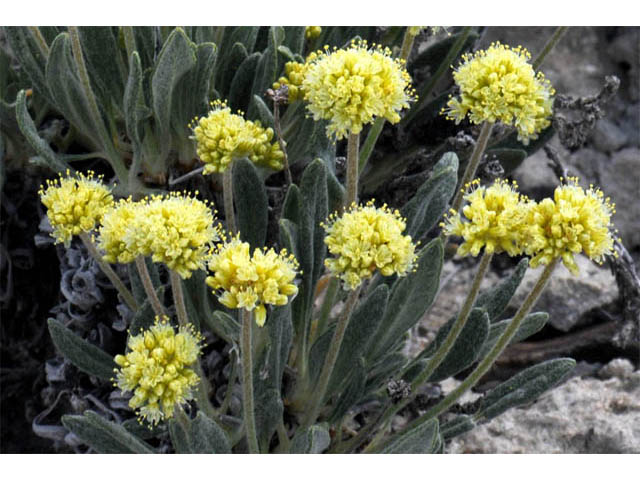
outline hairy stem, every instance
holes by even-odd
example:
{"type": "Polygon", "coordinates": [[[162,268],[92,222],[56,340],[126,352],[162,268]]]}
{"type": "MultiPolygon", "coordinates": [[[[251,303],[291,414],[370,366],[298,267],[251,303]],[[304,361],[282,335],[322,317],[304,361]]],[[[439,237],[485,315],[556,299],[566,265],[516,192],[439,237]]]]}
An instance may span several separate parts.
{"type": "Polygon", "coordinates": [[[124,40],[125,46],[127,53],[127,62],[130,59],[133,52],[136,51],[136,44],[132,26],[122,26],[121,29],[123,33],[124,40]]]}
{"type": "Polygon", "coordinates": [[[280,115],[279,105],[278,101],[274,98],[273,103],[274,125],[279,144],[284,156],[283,157],[284,168],[285,172],[285,176],[287,184],[287,189],[292,183],[292,178],[288,160],[288,157],[286,149],[286,144],[284,140],[281,128],[281,124],[280,115]]]}
{"type": "Polygon", "coordinates": [[[233,235],[237,232],[236,222],[234,209],[233,196],[233,161],[222,174],[223,186],[223,195],[224,207],[227,230],[233,235]]]}
{"type": "Polygon", "coordinates": [[[83,232],[79,234],[81,240],[91,255],[98,264],[102,271],[106,275],[117,290],[127,305],[133,312],[137,311],[139,307],[133,295],[109,264],[103,260],[95,245],[87,233],[83,232]]]}
{"type": "Polygon", "coordinates": [[[44,58],[45,62],[48,60],[50,50],[48,45],[44,37],[41,32],[37,26],[29,26],[28,28],[29,30],[36,40],[39,48],[44,58]]]}
{"type": "Polygon", "coordinates": [[[353,203],[357,203],[358,199],[358,187],[359,165],[359,134],[352,134],[350,133],[348,137],[347,154],[347,193],[345,203],[345,209],[353,203]]]}
{"type": "Polygon", "coordinates": [[[542,50],[535,59],[532,64],[534,71],[538,70],[541,66],[545,58],[548,54],[556,45],[559,41],[565,34],[569,27],[563,26],[558,26],[545,45],[542,50]]]}
{"type": "Polygon", "coordinates": [[[243,410],[245,429],[249,451],[249,453],[260,453],[258,444],[255,419],[253,380],[253,373],[252,330],[253,316],[251,312],[241,308],[242,325],[241,330],[241,349],[243,384],[243,410]]]}
{"type": "Polygon", "coordinates": [[[460,183],[461,188],[457,191],[451,206],[453,210],[458,211],[462,203],[465,187],[475,176],[478,166],[486,148],[493,126],[493,123],[486,121],[482,125],[481,131],[477,140],[475,146],[460,183]]]}
{"type": "Polygon", "coordinates": [[[447,395],[444,399],[429,410],[420,417],[407,425],[398,435],[399,435],[433,418],[449,409],[464,393],[475,385],[489,370],[497,358],[507,346],[519,328],[523,320],[530,311],[540,296],[547,284],[555,268],[559,261],[559,257],[555,259],[547,265],[541,274],[536,283],[511,321],[511,322],[487,355],[478,365],[474,371],[455,389],[447,395]]]}
{"type": "Polygon", "coordinates": [[[157,316],[162,316],[166,314],[163,306],[158,297],[149,274],[144,257],[141,255],[135,259],[136,266],[144,289],[154,311],[157,316]]]}
{"type": "Polygon", "coordinates": [[[334,369],[351,315],[359,297],[360,287],[350,292],[338,322],[317,384],[314,390],[314,395],[311,406],[303,423],[303,428],[307,428],[315,422],[320,412],[332,373],[334,369]]]}
{"type": "Polygon", "coordinates": [[[493,254],[484,253],[468,294],[462,307],[455,321],[443,342],[433,355],[429,359],[426,366],[411,384],[411,395],[399,402],[391,406],[381,418],[379,423],[385,427],[379,429],[377,434],[369,445],[364,452],[370,451],[375,448],[378,443],[382,438],[386,430],[386,424],[394,415],[405,407],[414,400],[420,387],[427,382],[433,373],[441,363],[454,345],[466,323],[479,292],[481,283],[489,267],[493,254]]]}

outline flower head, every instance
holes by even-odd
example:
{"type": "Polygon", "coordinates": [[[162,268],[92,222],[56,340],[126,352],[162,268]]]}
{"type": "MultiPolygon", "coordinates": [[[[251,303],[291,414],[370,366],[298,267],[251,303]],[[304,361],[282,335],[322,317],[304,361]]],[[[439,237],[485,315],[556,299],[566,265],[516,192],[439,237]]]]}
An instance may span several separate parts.
{"type": "Polygon", "coordinates": [[[172,418],[175,405],[180,405],[192,398],[192,389],[200,380],[193,368],[201,352],[201,336],[191,327],[180,327],[177,333],[166,318],[156,317],[155,324],[148,329],[128,338],[128,354],[115,356],[115,361],[118,366],[115,385],[125,392],[132,391],[133,395],[129,402],[130,407],[137,410],[141,419],[145,419],[153,425],[163,419],[172,418]]]}
{"type": "Polygon", "coordinates": [[[218,239],[220,226],[214,226],[214,213],[206,202],[198,200],[186,193],[172,192],[167,196],[154,196],[141,202],[135,210],[135,215],[124,235],[124,241],[130,251],[136,255],[151,256],[154,262],[163,263],[176,272],[183,278],[189,278],[194,270],[203,269],[212,243],[218,239]]]}
{"type": "Polygon", "coordinates": [[[323,29],[319,26],[306,26],[305,29],[305,37],[308,39],[312,39],[317,37],[321,34],[322,30],[323,29]]]}
{"type": "Polygon", "coordinates": [[[556,187],[553,199],[548,198],[537,204],[531,211],[528,218],[529,223],[527,254],[534,256],[529,264],[533,267],[547,264],[555,258],[561,258],[565,266],[575,275],[579,272],[573,256],[581,252],[594,261],[601,263],[605,255],[614,255],[611,217],[615,210],[615,205],[611,203],[609,198],[605,198],[602,192],[592,186],[586,191],[578,185],[578,178],[569,178],[567,184],[556,187]]]}
{"type": "Polygon", "coordinates": [[[52,236],[56,239],[56,243],[63,243],[66,247],[70,244],[72,237],[81,233],[91,231],[100,220],[113,203],[113,198],[110,189],[102,183],[102,176],[94,177],[94,173],[90,171],[86,176],[79,172],[72,176],[68,170],[65,177],[61,176],[55,180],[47,180],[47,187],[42,186],[39,192],[42,202],[47,208],[47,216],[53,228],[52,236]]]}
{"type": "Polygon", "coordinates": [[[369,47],[365,41],[352,43],[349,48],[329,51],[327,46],[324,52],[319,52],[308,64],[302,85],[308,108],[315,120],[324,119],[329,120],[327,133],[340,139],[350,134],[359,134],[364,125],[373,122],[374,117],[383,117],[393,124],[400,120],[399,111],[407,107],[415,95],[410,86],[411,80],[405,68],[402,60],[391,58],[390,49],[377,46],[369,47]]]}
{"type": "Polygon", "coordinates": [[[211,103],[212,109],[207,116],[195,121],[193,127],[194,137],[197,143],[197,153],[201,161],[205,163],[204,174],[224,172],[232,161],[236,158],[246,157],[256,164],[278,170],[282,170],[284,155],[277,142],[272,142],[274,133],[271,128],[263,128],[259,121],[255,122],[243,119],[242,112],[234,114],[224,102],[216,101],[211,103]]]}
{"type": "Polygon", "coordinates": [[[451,98],[445,111],[448,119],[455,120],[458,124],[468,113],[470,122],[478,124],[484,121],[493,122],[499,121],[507,125],[513,125],[517,128],[519,140],[526,144],[550,124],[554,90],[541,72],[536,74],[528,62],[530,55],[528,51],[521,47],[511,48],[498,42],[493,44],[486,50],[480,50],[471,55],[464,55],[462,64],[456,69],[453,75],[456,83],[460,89],[460,98],[451,98]]]}
{"type": "Polygon", "coordinates": [[[405,221],[397,210],[392,211],[384,204],[380,209],[374,206],[373,201],[369,201],[365,206],[352,205],[350,209],[338,217],[334,213],[329,219],[328,223],[322,225],[326,232],[325,242],[330,253],[337,256],[325,260],[325,266],[336,276],[343,280],[347,289],[356,289],[364,279],[371,277],[374,271],[378,270],[385,277],[395,273],[402,276],[412,269],[416,257],[415,246],[410,236],[402,234],[406,227],[405,221]]]}
{"type": "Polygon", "coordinates": [[[504,180],[496,180],[491,187],[477,187],[479,180],[474,180],[469,186],[474,187],[464,197],[468,202],[460,214],[452,210],[453,215],[448,217],[441,225],[447,235],[455,235],[463,237],[464,241],[458,250],[458,254],[477,256],[483,247],[488,254],[506,252],[511,256],[521,254],[523,250],[523,241],[526,225],[525,221],[532,202],[517,193],[515,181],[512,185],[504,180]]]}
{"type": "Polygon", "coordinates": [[[285,84],[288,88],[288,102],[291,103],[301,99],[304,97],[304,91],[302,87],[303,80],[309,64],[308,62],[309,58],[313,58],[317,55],[315,53],[310,55],[306,63],[292,62],[294,61],[285,63],[285,76],[280,77],[273,85],[274,90],[281,88],[285,84]]]}
{"type": "Polygon", "coordinates": [[[106,253],[103,257],[105,261],[112,263],[128,263],[134,260],[138,253],[125,241],[128,237],[127,232],[134,224],[140,204],[135,202],[130,198],[120,200],[104,214],[99,230],[98,243],[99,248],[106,253]]]}
{"type": "Polygon", "coordinates": [[[266,318],[266,311],[265,304],[284,305],[288,303],[289,297],[297,293],[298,289],[294,282],[297,272],[298,264],[295,258],[284,250],[279,253],[272,249],[256,249],[250,255],[250,245],[236,237],[214,248],[214,252],[209,262],[209,269],[213,272],[213,276],[208,276],[206,282],[215,292],[222,291],[218,301],[229,308],[243,308],[248,311],[255,310],[256,323],[260,326],[264,325],[266,318]]]}

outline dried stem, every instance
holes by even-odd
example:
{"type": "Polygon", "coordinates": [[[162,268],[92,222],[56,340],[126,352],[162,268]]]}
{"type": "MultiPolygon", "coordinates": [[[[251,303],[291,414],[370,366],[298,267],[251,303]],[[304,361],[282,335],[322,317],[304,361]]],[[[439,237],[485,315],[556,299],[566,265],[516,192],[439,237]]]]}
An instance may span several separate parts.
{"type": "Polygon", "coordinates": [[[241,334],[241,350],[243,381],[243,410],[245,429],[249,451],[249,453],[260,453],[258,444],[255,419],[253,380],[253,374],[252,329],[253,317],[252,312],[242,309],[241,312],[242,321],[241,334]]]}
{"type": "Polygon", "coordinates": [[[118,291],[127,305],[133,312],[137,311],[139,307],[133,295],[109,264],[103,260],[95,245],[87,233],[83,232],[79,234],[81,240],[91,255],[98,264],[101,269],[118,291]]]}
{"type": "Polygon", "coordinates": [[[236,233],[237,229],[234,209],[233,194],[233,161],[222,174],[223,186],[223,196],[225,216],[227,229],[232,235],[236,233]]]}
{"type": "Polygon", "coordinates": [[[348,137],[347,154],[347,193],[345,203],[345,209],[353,203],[357,203],[358,199],[358,187],[359,165],[359,134],[352,134],[350,133],[348,137]]]}

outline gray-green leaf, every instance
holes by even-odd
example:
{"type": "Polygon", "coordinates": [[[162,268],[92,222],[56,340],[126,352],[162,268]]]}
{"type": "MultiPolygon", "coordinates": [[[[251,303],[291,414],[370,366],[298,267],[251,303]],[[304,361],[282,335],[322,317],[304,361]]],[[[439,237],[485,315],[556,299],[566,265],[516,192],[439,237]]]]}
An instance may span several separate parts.
{"type": "Polygon", "coordinates": [[[417,426],[403,434],[397,434],[384,448],[380,453],[395,454],[424,454],[435,453],[439,448],[441,444],[438,422],[438,420],[434,418],[417,426]]]}
{"type": "Polygon", "coordinates": [[[263,181],[260,176],[257,169],[250,160],[243,158],[233,161],[233,183],[234,201],[237,213],[236,217],[241,239],[249,243],[253,249],[264,246],[266,238],[268,222],[268,199],[263,181]]]}
{"type": "Polygon", "coordinates": [[[297,432],[292,441],[290,453],[299,454],[320,454],[330,445],[330,436],[328,430],[323,425],[313,425],[308,428],[297,432]]]}

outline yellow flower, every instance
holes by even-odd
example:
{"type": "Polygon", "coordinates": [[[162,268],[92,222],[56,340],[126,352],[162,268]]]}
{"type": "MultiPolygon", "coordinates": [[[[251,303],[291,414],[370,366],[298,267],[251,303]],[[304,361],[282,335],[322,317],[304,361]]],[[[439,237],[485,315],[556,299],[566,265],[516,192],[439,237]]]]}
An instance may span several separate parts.
{"type": "Polygon", "coordinates": [[[212,109],[207,116],[199,119],[193,128],[194,137],[197,143],[197,153],[201,161],[205,163],[203,174],[218,173],[224,172],[232,161],[236,158],[247,157],[257,165],[279,170],[283,168],[283,161],[284,155],[277,141],[272,142],[274,133],[271,128],[263,128],[259,121],[254,122],[244,119],[241,112],[233,114],[225,102],[218,101],[212,102],[212,109]]]}
{"type": "MultiPolygon", "coordinates": [[[[283,85],[287,85],[288,89],[288,102],[291,103],[303,98],[304,93],[302,85],[306,71],[309,63],[289,62],[285,63],[285,76],[279,78],[278,81],[273,84],[273,88],[277,90],[283,85]]],[[[309,58],[314,58],[316,54],[314,54],[309,58]]]]}
{"type": "Polygon", "coordinates": [[[153,425],[164,419],[172,418],[175,405],[180,405],[191,399],[193,395],[192,389],[201,380],[192,368],[201,352],[201,335],[195,332],[192,326],[186,327],[181,326],[177,333],[165,317],[156,317],[154,325],[137,335],[128,337],[128,354],[115,356],[115,362],[120,368],[116,370],[115,386],[125,392],[132,391],[133,395],[129,402],[130,407],[137,410],[140,418],[145,419],[153,425]]]}
{"type": "Polygon", "coordinates": [[[374,206],[373,201],[369,201],[365,206],[358,206],[354,203],[349,210],[338,217],[333,213],[329,218],[329,224],[321,224],[326,232],[325,242],[330,253],[338,257],[325,259],[325,266],[336,276],[343,280],[346,289],[356,289],[364,279],[369,278],[377,269],[384,277],[396,273],[401,276],[412,270],[415,259],[415,246],[410,236],[402,234],[406,227],[405,221],[397,210],[392,211],[384,204],[380,209],[374,206]]]}
{"type": "Polygon", "coordinates": [[[255,319],[258,326],[263,326],[266,319],[266,311],[265,304],[284,305],[288,303],[289,297],[296,294],[298,289],[294,282],[297,272],[298,264],[293,255],[288,255],[286,249],[277,254],[273,249],[255,249],[250,256],[250,245],[236,237],[221,245],[217,245],[209,262],[209,268],[215,275],[207,277],[206,282],[215,292],[222,291],[218,301],[230,309],[243,308],[248,311],[255,310],[255,319]]]}
{"type": "Polygon", "coordinates": [[[447,217],[441,225],[447,235],[454,235],[463,237],[464,241],[458,250],[458,254],[477,256],[483,247],[488,254],[506,252],[511,256],[523,253],[523,241],[526,224],[526,219],[531,203],[527,198],[517,193],[515,181],[512,186],[505,180],[496,180],[491,187],[477,187],[479,180],[475,180],[468,186],[475,187],[463,197],[469,202],[462,210],[462,215],[452,211],[453,216],[447,217]],[[466,221],[461,220],[463,215],[466,221]]]}
{"type": "Polygon", "coordinates": [[[552,109],[554,90],[541,72],[536,74],[528,62],[530,55],[528,51],[521,47],[511,48],[498,42],[493,44],[486,50],[480,50],[471,55],[463,55],[463,62],[454,72],[453,77],[460,90],[460,98],[451,98],[448,103],[448,109],[443,109],[449,119],[459,123],[468,113],[470,122],[477,124],[487,121],[492,123],[498,121],[506,125],[513,125],[517,128],[519,140],[526,144],[532,139],[537,138],[538,133],[549,126],[552,109]]]}
{"type": "Polygon", "coordinates": [[[305,37],[308,39],[312,39],[317,37],[321,34],[322,30],[323,29],[319,26],[309,26],[305,27],[305,37]]]}
{"type": "Polygon", "coordinates": [[[135,210],[135,215],[124,235],[124,241],[129,251],[136,255],[151,256],[154,262],[163,263],[176,272],[183,278],[189,278],[194,270],[204,269],[212,243],[218,239],[219,226],[214,226],[214,213],[207,203],[192,197],[188,193],[172,192],[167,196],[154,196],[141,202],[135,210]]]}
{"type": "Polygon", "coordinates": [[[528,220],[529,224],[527,254],[533,256],[530,265],[536,267],[541,264],[545,265],[555,258],[560,257],[567,268],[574,274],[578,274],[578,268],[574,259],[574,254],[581,253],[601,264],[605,255],[614,255],[611,217],[615,210],[615,205],[611,203],[609,197],[605,198],[602,192],[592,186],[586,191],[578,185],[578,178],[569,178],[567,184],[556,188],[553,199],[546,198],[531,210],[528,220]]]}
{"type": "Polygon", "coordinates": [[[405,68],[403,60],[391,58],[391,50],[377,46],[370,48],[365,41],[352,43],[350,47],[329,52],[328,47],[308,63],[302,86],[309,110],[315,120],[324,119],[329,120],[327,134],[340,139],[350,134],[359,134],[365,124],[373,122],[375,117],[383,117],[392,123],[397,123],[400,119],[399,111],[409,106],[409,102],[416,96],[410,86],[411,79],[405,68]]]}
{"type": "Polygon", "coordinates": [[[133,202],[129,198],[125,200],[120,200],[110,209],[104,215],[99,229],[98,246],[105,253],[103,257],[105,261],[112,263],[128,263],[134,260],[137,254],[126,241],[127,235],[127,231],[131,228],[136,217],[136,211],[141,204],[133,202]]]}
{"type": "Polygon", "coordinates": [[[113,203],[113,198],[110,189],[102,183],[102,176],[94,177],[94,172],[89,171],[86,176],[81,173],[76,173],[73,177],[68,170],[65,178],[61,175],[57,180],[47,180],[47,187],[42,186],[39,192],[42,202],[47,208],[47,216],[53,228],[52,236],[56,239],[56,243],[63,243],[66,247],[70,244],[72,237],[81,233],[91,231],[100,220],[113,203]]]}

